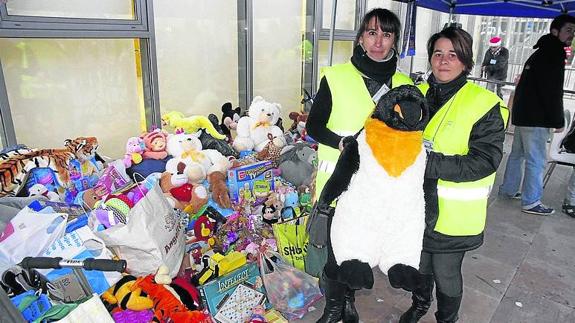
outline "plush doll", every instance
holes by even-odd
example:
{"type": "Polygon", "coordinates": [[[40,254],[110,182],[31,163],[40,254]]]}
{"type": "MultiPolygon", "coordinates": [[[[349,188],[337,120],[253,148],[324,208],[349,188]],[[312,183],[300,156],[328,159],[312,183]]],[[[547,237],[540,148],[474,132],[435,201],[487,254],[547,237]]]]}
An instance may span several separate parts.
{"type": "Polygon", "coordinates": [[[144,153],[145,149],[145,144],[143,139],[139,137],[130,137],[127,142],[126,147],[126,153],[123,160],[124,164],[126,168],[131,167],[132,164],[139,164],[143,158],[142,154],[144,153]]]}
{"type": "Polygon", "coordinates": [[[371,268],[377,265],[388,277],[392,286],[410,291],[423,283],[423,276],[418,271],[425,221],[425,206],[423,189],[426,155],[423,145],[422,132],[429,118],[428,109],[424,98],[415,86],[405,85],[389,91],[378,103],[374,111],[357,137],[345,137],[344,149],[331,176],[321,194],[318,205],[320,210],[324,210],[339,196],[331,226],[331,244],[335,258],[340,267],[337,281],[344,283],[351,289],[370,288],[373,283],[373,275],[371,268]]]}
{"type": "Polygon", "coordinates": [[[172,111],[167,113],[162,116],[162,123],[165,127],[167,125],[176,129],[181,129],[187,133],[196,133],[201,129],[205,129],[211,136],[217,139],[226,139],[226,136],[217,132],[208,118],[204,116],[197,116],[185,117],[183,113],[176,111],[172,111]]]}
{"type": "Polygon", "coordinates": [[[283,148],[278,162],[280,166],[278,166],[281,171],[281,177],[297,187],[304,185],[310,185],[313,180],[313,176],[312,175],[315,169],[317,161],[317,152],[306,143],[301,143],[301,142],[283,148]]]}
{"type": "Polygon", "coordinates": [[[153,308],[153,304],[152,300],[145,296],[146,294],[142,292],[142,288],[133,288],[136,281],[136,277],[130,275],[126,275],[101,295],[102,299],[109,304],[118,306],[120,309],[124,310],[128,309],[136,311],[140,311],[153,308]]]}
{"type": "Polygon", "coordinates": [[[145,150],[143,153],[143,159],[152,159],[161,160],[167,157],[168,154],[166,150],[167,138],[167,133],[159,129],[157,129],[142,136],[145,144],[145,150]]]}
{"type": "Polygon", "coordinates": [[[47,198],[48,200],[57,202],[60,201],[60,196],[55,192],[48,190],[45,185],[39,184],[35,184],[28,189],[29,195],[30,196],[43,196],[47,198]]]}
{"type": "Polygon", "coordinates": [[[238,151],[254,150],[259,153],[269,142],[268,134],[271,134],[272,140],[275,145],[279,147],[285,146],[286,142],[281,129],[275,125],[279,118],[281,113],[281,106],[276,103],[272,103],[265,101],[262,97],[258,96],[253,99],[248,111],[248,115],[239,119],[237,127],[237,135],[233,143],[233,147],[238,151]]]}
{"type": "Polygon", "coordinates": [[[221,108],[222,113],[221,122],[220,126],[223,132],[227,137],[229,142],[232,142],[232,135],[231,130],[237,130],[237,124],[240,118],[241,111],[241,107],[232,108],[232,104],[230,102],[226,102],[221,108]]]}

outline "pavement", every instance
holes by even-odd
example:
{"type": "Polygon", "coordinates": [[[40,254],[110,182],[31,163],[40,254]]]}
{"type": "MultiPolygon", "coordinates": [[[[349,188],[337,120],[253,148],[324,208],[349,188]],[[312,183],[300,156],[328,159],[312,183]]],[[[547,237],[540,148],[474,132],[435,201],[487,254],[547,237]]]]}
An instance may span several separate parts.
{"type": "MultiPolygon", "coordinates": [[[[466,254],[463,265],[464,292],[459,322],[472,323],[516,323],[575,322],[575,219],[561,213],[561,206],[567,182],[572,171],[570,167],[558,165],[545,189],[543,203],[556,209],[552,216],[541,216],[522,213],[519,200],[502,200],[497,198],[497,188],[502,179],[506,160],[511,148],[512,135],[508,133],[506,137],[504,159],[498,170],[496,182],[489,201],[487,224],[483,246],[466,254]]],[[[411,306],[411,294],[391,287],[386,277],[378,268],[374,269],[375,283],[373,289],[361,291],[356,294],[356,304],[362,322],[398,322],[400,315],[411,306]]],[[[302,319],[293,322],[315,322],[321,316],[324,306],[323,299],[314,304],[315,310],[310,312],[302,319]]],[[[431,310],[419,321],[424,323],[435,322],[434,313],[436,309],[434,301],[431,310]]]]}

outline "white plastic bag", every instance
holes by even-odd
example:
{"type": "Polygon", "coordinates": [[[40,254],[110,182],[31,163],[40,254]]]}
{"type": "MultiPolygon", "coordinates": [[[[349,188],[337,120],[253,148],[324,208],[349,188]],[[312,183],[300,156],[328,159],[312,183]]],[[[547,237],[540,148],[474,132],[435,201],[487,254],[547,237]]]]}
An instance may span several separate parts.
{"type": "Polygon", "coordinates": [[[176,277],[183,259],[185,244],[184,231],[180,220],[164,196],[157,182],[154,187],[130,210],[126,224],[121,223],[102,231],[94,232],[110,248],[121,258],[127,261],[127,271],[135,276],[143,276],[155,273],[162,263],[170,269],[170,277],[176,277]]]}
{"type": "Polygon", "coordinates": [[[24,257],[31,256],[31,257],[40,256],[53,242],[62,237],[65,233],[67,214],[61,213],[46,213],[36,212],[27,207],[19,212],[6,226],[4,230],[0,235],[0,273],[9,267],[20,262],[24,257]]]}

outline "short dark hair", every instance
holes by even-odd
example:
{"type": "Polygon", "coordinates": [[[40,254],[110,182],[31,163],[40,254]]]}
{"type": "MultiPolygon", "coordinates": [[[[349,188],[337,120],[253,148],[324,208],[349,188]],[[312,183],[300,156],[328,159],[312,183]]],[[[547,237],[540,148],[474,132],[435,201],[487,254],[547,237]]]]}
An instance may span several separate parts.
{"type": "Polygon", "coordinates": [[[427,44],[428,60],[431,64],[431,59],[433,54],[435,43],[441,38],[445,38],[450,40],[459,60],[464,64],[466,72],[469,73],[472,69],[474,65],[472,48],[473,46],[473,40],[469,33],[468,33],[463,29],[451,26],[453,27],[448,27],[430,37],[427,44]]]}
{"type": "Polygon", "coordinates": [[[575,24],[575,17],[572,16],[567,14],[561,14],[553,19],[550,26],[550,31],[554,29],[558,31],[566,24],[569,23],[575,24]]]}
{"type": "Polygon", "coordinates": [[[394,13],[389,10],[381,8],[375,8],[366,13],[361,22],[360,27],[357,33],[355,41],[358,43],[361,36],[367,29],[369,25],[370,20],[374,17],[376,18],[380,28],[382,31],[387,32],[394,33],[395,38],[394,41],[395,48],[397,48],[401,30],[401,24],[399,19],[394,13]]]}

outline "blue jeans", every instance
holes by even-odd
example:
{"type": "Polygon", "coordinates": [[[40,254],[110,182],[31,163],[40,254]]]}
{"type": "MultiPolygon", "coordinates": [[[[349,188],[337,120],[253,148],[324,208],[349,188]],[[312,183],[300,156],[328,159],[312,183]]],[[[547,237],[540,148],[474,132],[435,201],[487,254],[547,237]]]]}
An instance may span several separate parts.
{"type": "Polygon", "coordinates": [[[547,161],[546,156],[546,145],[551,133],[551,128],[531,127],[515,127],[512,149],[507,162],[503,182],[499,188],[499,194],[506,197],[510,197],[516,194],[519,190],[522,178],[523,177],[522,194],[522,209],[529,209],[541,203],[541,199],[543,192],[543,176],[547,161]],[[522,177],[523,169],[523,164],[525,164],[524,176],[522,177]]]}
{"type": "Polygon", "coordinates": [[[575,205],[575,167],[574,167],[569,180],[565,197],[563,203],[566,204],[571,205],[575,205]]]}

